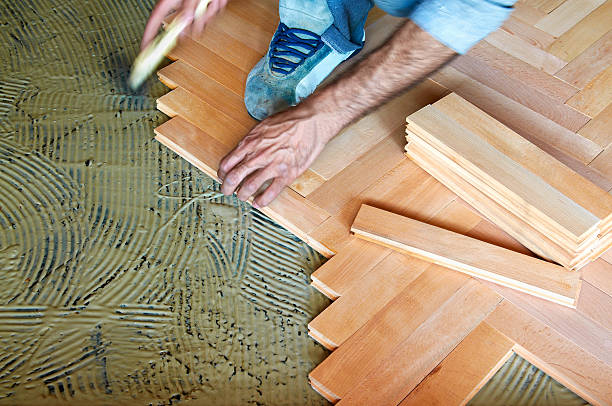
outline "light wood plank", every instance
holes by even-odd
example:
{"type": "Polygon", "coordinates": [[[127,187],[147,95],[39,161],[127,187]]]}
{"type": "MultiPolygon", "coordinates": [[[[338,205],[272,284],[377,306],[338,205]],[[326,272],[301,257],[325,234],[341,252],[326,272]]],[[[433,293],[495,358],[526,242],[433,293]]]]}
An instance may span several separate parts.
{"type": "Polygon", "coordinates": [[[411,144],[406,154],[412,159],[459,195],[491,221],[505,230],[529,249],[545,258],[554,258],[559,263],[569,266],[571,265],[571,258],[555,244],[524,221],[491,200],[470,184],[458,178],[454,178],[449,172],[436,168],[436,164],[430,159],[431,155],[427,151],[423,154],[416,154],[416,149],[411,144]]]}
{"type": "Polygon", "coordinates": [[[541,49],[545,49],[553,43],[556,37],[536,27],[532,24],[526,23],[517,18],[513,14],[505,21],[501,28],[503,30],[512,35],[515,35],[521,38],[529,44],[541,49]]]}
{"type": "Polygon", "coordinates": [[[189,37],[183,37],[178,46],[171,50],[168,54],[169,59],[178,60],[187,64],[208,76],[240,97],[244,94],[244,90],[247,74],[242,70],[225,60],[216,53],[201,45],[193,40],[189,37]]]}
{"type": "Polygon", "coordinates": [[[612,146],[608,146],[605,150],[594,159],[589,165],[592,168],[596,170],[604,176],[612,180],[612,146]]]}
{"type": "Polygon", "coordinates": [[[608,105],[612,104],[612,65],[600,73],[588,84],[579,92],[567,101],[568,105],[586,114],[591,117],[595,117],[605,109],[608,105]]]}
{"type": "Polygon", "coordinates": [[[551,12],[561,5],[565,0],[522,0],[521,3],[525,4],[532,7],[536,8],[547,14],[551,12]]]}
{"type": "Polygon", "coordinates": [[[528,140],[604,190],[612,189],[612,183],[597,172],[586,166],[599,152],[593,153],[591,141],[572,132],[518,103],[470,78],[452,67],[447,66],[435,74],[432,78],[455,92],[528,140]]]}
{"type": "Polygon", "coordinates": [[[517,353],[528,360],[592,404],[608,404],[612,396],[612,368],[579,345],[573,342],[545,324],[526,313],[507,301],[503,301],[485,321],[518,344],[515,348],[517,353]]]}
{"type": "Polygon", "coordinates": [[[535,91],[540,92],[558,101],[563,103],[579,91],[577,88],[518,59],[509,55],[497,48],[484,41],[482,41],[473,47],[467,54],[485,63],[492,68],[508,75],[530,87],[535,91]]]}
{"type": "Polygon", "coordinates": [[[219,110],[244,126],[250,128],[254,126],[255,120],[248,115],[242,98],[223,86],[213,79],[192,67],[180,61],[177,61],[165,67],[158,71],[158,75],[161,80],[172,88],[179,86],[192,93],[211,106],[219,110]]]}
{"type": "Polygon", "coordinates": [[[428,261],[483,279],[568,306],[575,307],[580,286],[579,274],[550,263],[446,230],[369,206],[363,205],[358,214],[351,229],[357,236],[398,250],[428,261]]]}
{"type": "Polygon", "coordinates": [[[358,239],[352,239],[332,258],[320,267],[311,275],[312,283],[315,287],[327,296],[334,300],[346,293],[360,278],[392,252],[391,250],[377,245],[368,243],[358,239]]]}
{"type": "Polygon", "coordinates": [[[526,85],[523,81],[515,79],[507,75],[502,71],[496,69],[483,61],[468,54],[455,59],[450,65],[488,87],[497,91],[513,100],[522,104],[531,110],[537,112],[570,130],[576,132],[581,128],[590,120],[589,116],[581,113],[569,107],[558,100],[553,99],[537,90],[526,85]]]}
{"type": "Polygon", "coordinates": [[[583,280],[604,292],[608,295],[612,297],[612,265],[603,259],[601,258],[582,268],[582,274],[583,280]]]}
{"type": "Polygon", "coordinates": [[[472,280],[468,283],[435,312],[427,321],[419,326],[413,333],[394,348],[393,352],[384,358],[380,358],[376,368],[363,379],[340,401],[338,405],[396,405],[422,381],[457,345],[465,337],[497,306],[502,298],[472,280]]]}
{"type": "Polygon", "coordinates": [[[511,355],[514,342],[489,325],[485,322],[481,322],[411,393],[401,402],[399,406],[419,406],[423,405],[458,406],[467,404],[472,398],[493,376],[511,355]]]}
{"type": "Polygon", "coordinates": [[[446,302],[465,285],[470,282],[470,278],[462,274],[439,267],[434,266],[428,268],[379,312],[312,371],[309,376],[310,380],[326,390],[336,401],[342,398],[349,392],[364,378],[379,365],[380,361],[396,353],[396,347],[409,337],[446,302]]]}
{"type": "Polygon", "coordinates": [[[612,145],[612,121],[612,103],[586,124],[583,128],[578,131],[578,134],[592,141],[598,145],[603,149],[605,149],[612,145]]]}
{"type": "Polygon", "coordinates": [[[608,0],[592,12],[569,30],[562,35],[549,47],[548,51],[562,60],[569,62],[575,58],[583,52],[610,30],[610,21],[612,21],[612,1],[608,0]]]}
{"type": "Polygon", "coordinates": [[[610,30],[596,42],[569,63],[560,71],[555,74],[555,76],[578,88],[582,89],[602,71],[612,64],[612,30],[610,30]]]}
{"type": "Polygon", "coordinates": [[[403,118],[426,105],[434,102],[447,94],[447,90],[432,81],[427,80],[381,107],[347,128],[328,143],[323,151],[310,167],[325,179],[330,179],[339,173],[362,155],[368,152],[389,135],[394,135],[398,141],[401,137],[397,130],[403,123],[403,118]]]}
{"type": "Polygon", "coordinates": [[[314,337],[320,337],[322,342],[328,349],[333,350],[341,345],[386,305],[409,284],[413,282],[430,264],[424,261],[409,257],[393,251],[363,276],[355,281],[352,287],[308,324],[309,332],[314,337]]]}
{"type": "Polygon", "coordinates": [[[599,224],[600,219],[552,187],[541,178],[517,163],[474,134],[462,127],[434,107],[430,106],[408,116],[410,126],[414,125],[423,131],[418,135],[427,134],[427,142],[443,153],[456,159],[458,164],[474,174],[479,173],[482,177],[483,185],[489,185],[496,190],[508,190],[513,195],[498,195],[500,199],[508,198],[507,203],[515,205],[513,209],[529,218],[537,218],[559,232],[575,238],[578,243],[599,224]],[[524,207],[535,208],[535,212],[522,212],[524,207]]]}
{"type": "Polygon", "coordinates": [[[602,189],[578,174],[536,146],[470,103],[466,102],[454,93],[437,102],[434,106],[462,126],[483,139],[497,149],[533,173],[537,174],[549,184],[599,218],[604,219],[612,213],[612,197],[602,189]]]}
{"type": "Polygon", "coordinates": [[[550,74],[554,74],[565,66],[566,62],[560,58],[539,48],[529,44],[517,36],[511,34],[503,30],[496,30],[484,39],[492,45],[517,58],[522,60],[527,63],[550,74]]]}
{"type": "Polygon", "coordinates": [[[557,38],[570,29],[603,3],[606,0],[574,0],[572,1],[566,1],[545,17],[538,21],[535,25],[535,27],[548,33],[557,38]]]}
{"type": "Polygon", "coordinates": [[[542,18],[548,14],[538,9],[525,4],[525,3],[519,1],[515,3],[513,12],[512,16],[528,24],[533,25],[542,18]]]}
{"type": "Polygon", "coordinates": [[[373,183],[402,162],[406,158],[403,154],[403,143],[400,136],[404,131],[404,125],[400,125],[393,134],[382,140],[369,151],[354,161],[336,175],[327,181],[320,187],[308,195],[308,200],[321,207],[333,215],[337,214],[346,204],[373,183]]]}
{"type": "Polygon", "coordinates": [[[612,297],[587,282],[583,282],[581,289],[580,297],[577,304],[577,310],[582,314],[599,324],[606,329],[612,334],[612,319],[610,316],[612,313],[612,297]]]}

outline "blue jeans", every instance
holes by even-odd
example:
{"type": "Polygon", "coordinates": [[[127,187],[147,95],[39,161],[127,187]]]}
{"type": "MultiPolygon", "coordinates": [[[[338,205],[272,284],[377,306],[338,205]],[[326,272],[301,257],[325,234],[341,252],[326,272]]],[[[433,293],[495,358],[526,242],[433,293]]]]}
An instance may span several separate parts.
{"type": "Polygon", "coordinates": [[[307,29],[322,36],[323,41],[340,53],[347,53],[362,48],[364,25],[368,13],[374,4],[391,15],[408,18],[439,41],[461,55],[491,32],[499,28],[512,11],[512,6],[517,0],[311,0],[280,0],[279,11],[281,21],[290,27],[307,29]]]}

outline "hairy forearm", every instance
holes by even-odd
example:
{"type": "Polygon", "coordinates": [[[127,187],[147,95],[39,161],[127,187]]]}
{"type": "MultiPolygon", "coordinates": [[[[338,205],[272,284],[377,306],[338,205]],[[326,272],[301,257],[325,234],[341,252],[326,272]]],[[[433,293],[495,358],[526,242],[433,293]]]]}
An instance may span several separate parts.
{"type": "Polygon", "coordinates": [[[304,101],[305,107],[332,113],[337,132],[349,124],[436,70],[453,57],[456,53],[438,41],[409,20],[400,27],[383,46],[368,56],[340,79],[320,90],[304,101]]]}

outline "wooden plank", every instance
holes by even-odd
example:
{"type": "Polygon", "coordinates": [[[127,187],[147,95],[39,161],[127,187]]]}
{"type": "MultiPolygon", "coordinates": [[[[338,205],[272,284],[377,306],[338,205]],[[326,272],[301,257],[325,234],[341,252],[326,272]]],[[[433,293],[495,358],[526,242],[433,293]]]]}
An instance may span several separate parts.
{"type": "Polygon", "coordinates": [[[234,65],[247,74],[257,62],[262,58],[266,51],[261,52],[254,49],[232,36],[231,33],[227,33],[223,30],[224,24],[224,13],[218,18],[214,18],[207,24],[203,33],[198,36],[192,36],[192,40],[209,49],[234,65]]]}
{"type": "Polygon", "coordinates": [[[589,165],[592,168],[596,170],[608,178],[612,180],[612,146],[608,146],[605,150],[594,159],[589,165]]]}
{"type": "Polygon", "coordinates": [[[612,297],[587,282],[582,282],[580,297],[577,304],[577,310],[582,314],[599,324],[612,333],[612,319],[610,316],[612,313],[612,297]]]}
{"type": "Polygon", "coordinates": [[[533,25],[538,21],[548,14],[538,9],[525,4],[525,3],[519,1],[515,3],[513,12],[511,16],[520,20],[528,24],[533,25]]]}
{"type": "Polygon", "coordinates": [[[351,229],[357,236],[398,250],[428,261],[480,278],[567,306],[575,307],[580,286],[579,274],[550,263],[437,227],[378,209],[364,204],[358,214],[351,229]]]}
{"type": "Polygon", "coordinates": [[[607,365],[612,367],[612,343],[610,331],[583,314],[576,310],[528,295],[509,288],[487,282],[481,282],[497,292],[510,302],[549,328],[567,339],[607,365]]]}
{"type": "Polygon", "coordinates": [[[608,105],[612,104],[612,65],[600,73],[588,84],[579,92],[567,101],[568,105],[592,117],[596,116],[604,110],[608,105]]]}
{"type": "Polygon", "coordinates": [[[479,109],[475,106],[465,101],[455,94],[451,94],[437,102],[434,106],[448,116],[470,131],[483,139],[497,149],[533,173],[537,174],[549,184],[599,218],[604,219],[612,213],[612,197],[603,190],[558,161],[553,157],[479,109]]]}
{"type": "Polygon", "coordinates": [[[563,103],[579,91],[577,88],[518,59],[509,55],[486,42],[482,41],[476,45],[466,54],[482,61],[491,67],[508,75],[530,87],[535,91],[540,92],[558,101],[563,103]]]}
{"type": "Polygon", "coordinates": [[[470,278],[462,274],[437,266],[433,266],[428,268],[361,328],[332,353],[308,375],[310,380],[330,394],[336,401],[343,397],[365,377],[378,366],[379,362],[396,353],[396,347],[409,337],[462,287],[470,282],[470,278]]]}
{"type": "Polygon", "coordinates": [[[554,74],[565,66],[566,62],[556,56],[549,53],[522,40],[522,39],[503,30],[497,30],[487,36],[485,40],[492,45],[517,58],[529,64],[550,74],[554,74]]]}
{"type": "Polygon", "coordinates": [[[334,215],[340,210],[352,199],[385,174],[406,159],[403,153],[403,142],[400,135],[404,132],[404,125],[400,125],[390,136],[383,139],[369,151],[351,163],[345,168],[308,195],[308,200],[334,215]]]}
{"type": "Polygon", "coordinates": [[[532,24],[526,23],[515,17],[514,18],[514,12],[504,23],[501,28],[503,30],[522,39],[529,44],[541,49],[546,49],[557,38],[547,32],[537,28],[532,24]]]}
{"type": "Polygon", "coordinates": [[[582,89],[585,86],[602,71],[612,64],[612,30],[610,30],[592,45],[566,65],[563,69],[556,73],[555,76],[578,88],[582,89]]]}
{"type": "Polygon", "coordinates": [[[535,27],[548,33],[557,38],[570,29],[603,3],[606,0],[575,0],[573,1],[566,1],[550,13],[535,24],[535,27]]]}
{"type": "Polygon", "coordinates": [[[532,317],[507,301],[503,301],[491,314],[485,321],[518,344],[515,351],[592,404],[608,404],[612,396],[612,368],[576,343],[568,339],[540,321],[532,317]]]}
{"type": "Polygon", "coordinates": [[[313,286],[329,297],[334,300],[346,293],[360,278],[392,252],[391,250],[377,245],[368,243],[358,239],[351,239],[336,255],[316,270],[311,276],[313,286]]]}
{"type": "Polygon", "coordinates": [[[426,80],[402,95],[394,99],[347,128],[329,142],[311,166],[312,169],[325,179],[330,179],[373,148],[382,140],[394,134],[398,142],[402,138],[397,130],[404,122],[404,117],[426,105],[434,102],[448,93],[446,89],[430,80],[426,80]]]}
{"type": "MultiPolygon", "coordinates": [[[[156,139],[177,153],[189,162],[216,180],[218,179],[216,174],[220,160],[229,152],[230,148],[216,140],[205,132],[179,117],[175,117],[155,129],[156,139]]],[[[311,239],[308,234],[330,216],[325,211],[311,204],[293,190],[286,188],[269,206],[265,207],[261,211],[285,227],[324,255],[333,255],[327,249],[311,239]]]]}
{"type": "Polygon", "coordinates": [[[427,158],[427,154],[413,154],[412,151],[416,151],[411,142],[411,147],[407,150],[407,154],[420,165],[458,194],[485,216],[507,232],[531,250],[545,258],[553,258],[559,263],[570,266],[571,262],[571,258],[545,236],[540,234],[532,226],[497,204],[491,200],[485,195],[468,183],[460,179],[451,177],[451,174],[437,168],[434,162],[427,158]]]}
{"type": "Polygon", "coordinates": [[[522,0],[520,3],[536,8],[547,14],[551,12],[561,5],[565,0],[522,0]]]}
{"type": "Polygon", "coordinates": [[[577,24],[558,38],[549,48],[548,51],[562,60],[569,62],[575,58],[583,52],[610,30],[610,21],[612,21],[612,1],[608,0],[584,18],[577,24]]]}
{"type": "Polygon", "coordinates": [[[228,116],[218,109],[214,108],[183,88],[178,87],[165,95],[157,99],[157,106],[159,110],[172,117],[178,115],[192,124],[197,127],[203,129],[217,140],[226,146],[232,148],[240,141],[248,131],[248,128],[228,116]]]}
{"type": "Polygon", "coordinates": [[[256,122],[247,113],[242,97],[237,95],[208,76],[181,61],[177,61],[165,67],[158,71],[159,78],[165,83],[173,85],[171,88],[179,86],[193,94],[211,106],[219,110],[244,126],[248,128],[253,127],[256,122]]]}
{"type": "Polygon", "coordinates": [[[472,279],[445,303],[424,323],[419,326],[413,333],[394,348],[391,354],[384,358],[380,358],[376,367],[363,379],[340,401],[339,405],[396,405],[418,385],[456,346],[462,340],[497,306],[501,298],[472,279]]]}
{"type": "Polygon", "coordinates": [[[481,322],[411,393],[398,405],[403,406],[413,405],[418,406],[424,405],[458,406],[467,404],[478,391],[486,384],[513,353],[514,342],[489,325],[485,322],[481,322]]]}
{"type": "Polygon", "coordinates": [[[239,97],[243,97],[247,73],[224,59],[216,53],[196,42],[189,37],[183,37],[176,48],[173,48],[167,56],[171,59],[180,61],[187,64],[213,79],[223,86],[230,90],[239,97]]]}
{"type": "Polygon", "coordinates": [[[608,295],[612,297],[612,265],[603,259],[599,259],[582,268],[582,276],[583,280],[604,292],[608,295]]]}
{"type": "MultiPolygon", "coordinates": [[[[599,219],[551,186],[538,176],[530,172],[477,136],[460,126],[453,120],[432,106],[430,106],[410,115],[408,119],[410,126],[415,125],[428,135],[427,142],[446,155],[454,157],[460,165],[473,174],[479,174],[484,184],[490,185],[494,191],[506,190],[513,194],[507,194],[508,203],[513,202],[515,212],[523,214],[528,218],[536,218],[558,231],[574,238],[579,242],[598,225],[599,219]],[[525,206],[536,210],[529,212],[522,210],[525,206]]],[[[499,194],[500,200],[505,197],[499,194]]]]}
{"type": "Polygon", "coordinates": [[[309,332],[313,337],[321,337],[319,341],[329,349],[334,350],[342,344],[381,310],[398,294],[408,285],[414,281],[430,264],[414,258],[410,258],[396,252],[392,252],[363,276],[355,281],[352,287],[308,324],[309,332]]]}
{"type": "Polygon", "coordinates": [[[592,147],[593,143],[589,140],[568,130],[535,112],[497,92],[483,85],[451,67],[447,66],[435,74],[432,78],[455,92],[528,140],[604,190],[612,189],[612,183],[596,171],[586,166],[599,152],[593,155],[592,147]]]}
{"type": "Polygon", "coordinates": [[[537,112],[570,130],[576,132],[586,124],[591,118],[569,107],[559,100],[554,99],[527,85],[520,80],[516,80],[479,59],[467,54],[455,59],[451,64],[451,66],[473,78],[484,85],[497,91],[513,100],[522,104],[531,110],[537,112]]]}
{"type": "Polygon", "coordinates": [[[604,149],[612,145],[612,131],[609,130],[612,128],[612,103],[611,103],[581,129],[578,132],[579,135],[592,141],[604,149]]]}
{"type": "MultiPolygon", "coordinates": [[[[157,100],[157,106],[159,110],[172,117],[178,115],[197,127],[201,128],[220,142],[225,145],[232,148],[248,133],[248,129],[219,110],[214,108],[186,90],[178,87],[157,100]]],[[[323,184],[324,180],[311,170],[308,170],[290,185],[290,188],[304,196],[323,184]]]]}

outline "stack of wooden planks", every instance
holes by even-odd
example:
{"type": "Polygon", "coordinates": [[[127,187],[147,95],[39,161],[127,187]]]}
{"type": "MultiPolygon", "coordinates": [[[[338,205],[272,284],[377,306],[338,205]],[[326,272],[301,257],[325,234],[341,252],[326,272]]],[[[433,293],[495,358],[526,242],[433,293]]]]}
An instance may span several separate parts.
{"type": "MultiPolygon", "coordinates": [[[[311,335],[334,352],[311,373],[313,386],[331,399],[350,404],[465,404],[513,350],[595,405],[612,403],[612,251],[576,272],[583,279],[576,310],[418,259],[352,236],[349,229],[363,203],[527,255],[531,252],[405,156],[405,117],[455,92],[558,160],[549,162],[550,173],[567,173],[566,165],[607,192],[612,189],[612,143],[609,74],[612,55],[610,48],[611,1],[518,0],[515,12],[502,28],[436,74],[348,128],[330,142],[311,168],[277,199],[264,212],[330,259],[312,275],[312,285],[335,301],[309,324],[311,335]]],[[[219,161],[256,123],[247,114],[242,100],[247,73],[266,51],[278,21],[277,0],[233,0],[206,28],[201,36],[186,36],[170,56],[175,62],[159,71],[159,78],[173,89],[157,101],[160,109],[172,118],[156,129],[157,139],[214,178],[219,161]]],[[[367,48],[381,42],[400,21],[373,9],[366,26],[367,48]]],[[[364,51],[341,66],[340,71],[364,55],[364,51]]]]}
{"type": "Polygon", "coordinates": [[[414,113],[407,118],[407,155],[423,168],[532,251],[571,269],[579,269],[597,258],[612,246],[612,196],[576,173],[539,148],[455,94],[450,94],[437,102],[414,113]]]}

